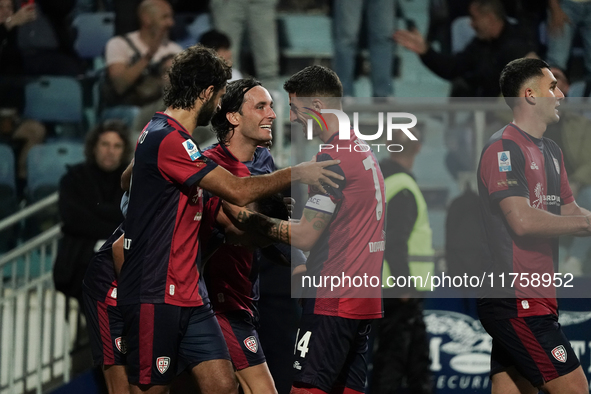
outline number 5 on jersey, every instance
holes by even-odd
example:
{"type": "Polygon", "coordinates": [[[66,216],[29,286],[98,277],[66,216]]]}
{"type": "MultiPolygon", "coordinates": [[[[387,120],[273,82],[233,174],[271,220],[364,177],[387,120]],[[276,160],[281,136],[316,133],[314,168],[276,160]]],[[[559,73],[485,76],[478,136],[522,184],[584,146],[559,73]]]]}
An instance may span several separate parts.
{"type": "Polygon", "coordinates": [[[300,330],[299,328],[296,334],[296,344],[294,348],[294,356],[298,350],[299,352],[300,350],[300,356],[301,358],[305,358],[306,354],[309,350],[308,346],[310,339],[311,335],[311,331],[306,331],[298,341],[300,330]]]}

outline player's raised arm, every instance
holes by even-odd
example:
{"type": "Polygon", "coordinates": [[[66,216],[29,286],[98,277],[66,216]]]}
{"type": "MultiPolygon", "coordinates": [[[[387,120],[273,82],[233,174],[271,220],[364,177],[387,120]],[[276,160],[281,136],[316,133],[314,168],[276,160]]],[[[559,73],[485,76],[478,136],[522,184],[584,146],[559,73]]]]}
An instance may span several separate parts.
{"type": "Polygon", "coordinates": [[[342,180],[342,176],[326,169],[327,166],[339,164],[339,160],[318,162],[312,161],[302,163],[296,166],[277,171],[271,174],[243,178],[234,176],[226,170],[220,167],[215,168],[201,179],[198,185],[227,201],[242,206],[246,205],[260,198],[266,197],[286,189],[295,181],[314,186],[324,191],[323,183],[338,188],[338,186],[331,178],[342,180]]]}

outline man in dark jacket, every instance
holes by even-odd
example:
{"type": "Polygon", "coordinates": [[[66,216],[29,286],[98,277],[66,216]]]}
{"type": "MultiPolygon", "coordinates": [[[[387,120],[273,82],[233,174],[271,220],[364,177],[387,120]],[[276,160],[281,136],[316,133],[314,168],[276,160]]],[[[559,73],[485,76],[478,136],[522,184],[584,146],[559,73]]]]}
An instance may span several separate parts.
{"type": "Polygon", "coordinates": [[[475,37],[461,53],[446,55],[437,52],[432,49],[417,29],[411,31],[403,30],[397,31],[393,37],[396,42],[419,55],[424,65],[440,77],[455,82],[450,96],[459,97],[496,97],[500,95],[500,90],[498,80],[503,67],[512,60],[523,57],[535,56],[533,45],[521,32],[518,26],[506,22],[504,9],[500,0],[473,0],[470,5],[471,24],[476,33],[475,37]]]}
{"type": "Polygon", "coordinates": [[[125,124],[120,121],[110,120],[98,126],[88,134],[85,147],[86,161],[71,167],[61,180],[59,191],[59,212],[63,222],[62,231],[64,236],[60,243],[54,269],[54,280],[56,288],[68,296],[80,299],[82,292],[82,279],[92,255],[112,233],[123,220],[119,206],[123,192],[120,185],[120,178],[129,161],[132,150],[125,124]]]}

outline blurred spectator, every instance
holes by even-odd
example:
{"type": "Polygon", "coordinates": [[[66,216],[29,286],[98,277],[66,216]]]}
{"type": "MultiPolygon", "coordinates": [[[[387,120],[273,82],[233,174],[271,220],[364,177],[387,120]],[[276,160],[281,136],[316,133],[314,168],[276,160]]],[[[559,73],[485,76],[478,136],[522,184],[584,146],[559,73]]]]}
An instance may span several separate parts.
{"type": "Polygon", "coordinates": [[[37,16],[35,4],[28,4],[23,6],[15,13],[12,0],[0,0],[0,75],[9,75],[22,74],[23,70],[23,62],[19,47],[18,48],[17,33],[18,27],[35,20],[37,16]]]}
{"type": "Polygon", "coordinates": [[[546,58],[550,65],[558,67],[563,70],[566,70],[570,56],[574,35],[577,30],[581,31],[584,47],[584,57],[586,72],[591,77],[591,1],[587,0],[549,0],[549,4],[550,16],[548,26],[548,49],[546,58]]]}
{"type": "MultiPolygon", "coordinates": [[[[202,35],[200,39],[200,43],[204,46],[215,50],[219,56],[226,60],[226,61],[231,67],[233,64],[233,56],[231,48],[231,43],[229,38],[227,35],[216,30],[210,30],[202,35]]],[[[228,82],[234,81],[242,78],[242,74],[236,67],[232,67],[232,78],[228,82]]]]}
{"type": "Polygon", "coordinates": [[[11,146],[15,153],[17,174],[17,189],[19,196],[22,196],[23,190],[26,183],[27,173],[27,155],[30,149],[35,145],[42,143],[46,134],[46,128],[39,122],[31,119],[23,120],[20,119],[16,108],[0,108],[0,143],[11,146]]]}
{"type": "Polygon", "coordinates": [[[85,146],[86,162],[70,167],[60,182],[59,195],[59,211],[63,223],[62,227],[63,237],[60,242],[54,268],[54,281],[56,289],[68,296],[80,299],[84,274],[94,251],[98,249],[123,220],[119,205],[123,194],[120,184],[120,178],[130,160],[132,149],[125,124],[117,120],[108,120],[98,126],[87,135],[85,146]]]}
{"type": "Polygon", "coordinates": [[[256,77],[264,84],[273,84],[279,75],[278,38],[276,23],[276,10],[277,0],[211,0],[210,5],[215,29],[224,33],[230,38],[232,51],[235,55],[234,67],[241,69],[240,58],[244,31],[247,30],[250,47],[254,60],[256,77]]]}
{"type": "Polygon", "coordinates": [[[75,0],[34,0],[37,10],[37,17],[34,22],[25,25],[20,28],[18,40],[24,62],[24,74],[29,75],[60,75],[77,76],[84,73],[84,64],[74,51],[74,31],[71,24],[71,15],[75,6],[75,0]]]}
{"type": "Polygon", "coordinates": [[[408,49],[420,55],[421,60],[429,69],[442,78],[453,81],[451,96],[458,97],[495,97],[500,95],[500,88],[498,82],[500,74],[504,66],[512,60],[527,56],[535,56],[532,45],[521,34],[518,26],[510,24],[506,21],[504,9],[499,0],[473,0],[470,5],[470,14],[472,26],[476,32],[476,36],[461,53],[449,55],[436,52],[431,48],[417,29],[397,31],[393,36],[396,41],[408,49]]]}
{"type": "MultiPolygon", "coordinates": [[[[429,26],[427,40],[431,42],[435,41],[439,42],[442,52],[447,54],[451,53],[451,26],[455,19],[469,15],[469,6],[472,0],[431,0],[429,10],[429,26]]],[[[536,51],[540,48],[540,26],[545,20],[547,4],[547,0],[501,0],[506,12],[507,17],[517,21],[522,32],[536,51]]]]}
{"type": "MultiPolygon", "coordinates": [[[[394,136],[394,141],[405,148],[400,152],[390,153],[389,157],[380,162],[384,177],[386,209],[386,248],[384,254],[384,283],[389,276],[400,277],[420,276],[426,278],[434,272],[434,251],[432,247],[432,232],[429,222],[426,202],[411,171],[422,144],[422,133],[415,127],[412,131],[419,141],[412,141],[399,129],[394,136]]],[[[423,317],[423,301],[420,297],[420,290],[427,290],[415,284],[415,288],[404,288],[390,287],[383,290],[384,318],[376,321],[378,345],[374,353],[371,392],[375,394],[399,392],[405,378],[411,394],[429,394],[433,392],[429,367],[429,352],[428,337],[423,317]]]]}
{"type": "MultiPolygon", "coordinates": [[[[115,35],[121,35],[140,29],[140,24],[139,19],[136,11],[142,0],[112,0],[115,14],[115,35]]],[[[169,2],[175,13],[183,13],[198,14],[208,12],[209,8],[209,0],[202,0],[198,1],[192,0],[171,0],[169,2]]]]}
{"type": "Polygon", "coordinates": [[[394,28],[394,14],[395,0],[335,0],[333,6],[334,12],[333,23],[334,27],[335,51],[333,67],[343,84],[344,96],[354,96],[353,88],[355,63],[362,19],[364,13],[367,23],[369,48],[370,54],[372,88],[374,97],[387,97],[393,94],[392,70],[393,62],[393,44],[391,35],[394,28]]]}
{"type": "MultiPolygon", "coordinates": [[[[141,108],[131,125],[133,133],[138,133],[148,123],[155,112],[165,109],[162,101],[163,87],[165,82],[164,77],[171,63],[171,58],[183,50],[180,46],[169,40],[168,35],[169,31],[174,24],[173,12],[169,3],[164,0],[144,0],[139,6],[138,11],[141,25],[140,30],[121,36],[113,37],[107,44],[105,53],[107,70],[107,77],[103,87],[103,95],[104,105],[108,107],[121,106],[137,106],[141,108]]],[[[112,117],[117,112],[107,111],[106,117],[112,117]]]]}

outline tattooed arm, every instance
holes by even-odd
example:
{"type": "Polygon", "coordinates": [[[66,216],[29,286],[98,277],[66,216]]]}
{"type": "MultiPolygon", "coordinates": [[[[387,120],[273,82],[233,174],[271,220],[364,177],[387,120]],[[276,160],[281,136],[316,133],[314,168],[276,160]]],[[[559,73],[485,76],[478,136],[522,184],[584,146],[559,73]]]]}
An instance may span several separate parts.
{"type": "Polygon", "coordinates": [[[223,209],[227,215],[233,217],[237,221],[237,225],[246,231],[257,231],[262,237],[267,237],[274,241],[292,245],[304,251],[310,250],[318,240],[330,222],[332,214],[320,212],[307,208],[304,209],[302,219],[298,222],[294,222],[271,218],[243,207],[240,207],[224,202],[223,209]]]}

